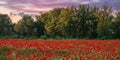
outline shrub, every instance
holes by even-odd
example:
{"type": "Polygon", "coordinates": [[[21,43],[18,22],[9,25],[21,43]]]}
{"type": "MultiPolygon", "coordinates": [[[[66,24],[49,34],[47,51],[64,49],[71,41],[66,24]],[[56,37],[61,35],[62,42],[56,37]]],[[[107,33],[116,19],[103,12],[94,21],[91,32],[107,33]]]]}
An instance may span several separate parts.
{"type": "Polygon", "coordinates": [[[44,39],[45,40],[50,38],[46,35],[44,35],[40,37],[40,39],[44,39]]]}

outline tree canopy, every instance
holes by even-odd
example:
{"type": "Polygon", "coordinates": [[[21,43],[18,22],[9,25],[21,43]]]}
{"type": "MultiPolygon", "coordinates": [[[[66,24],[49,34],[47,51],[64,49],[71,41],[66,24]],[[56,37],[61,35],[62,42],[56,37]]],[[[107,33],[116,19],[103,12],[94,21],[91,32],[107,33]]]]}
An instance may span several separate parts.
{"type": "Polygon", "coordinates": [[[57,37],[57,36],[65,38],[76,38],[85,39],[83,38],[92,39],[120,39],[120,14],[119,10],[116,14],[116,17],[115,17],[112,15],[113,11],[111,7],[105,5],[101,8],[95,6],[85,5],[80,5],[76,7],[73,6],[65,8],[56,8],[54,9],[36,16],[36,21],[34,21],[34,19],[30,16],[26,16],[28,15],[23,16],[21,20],[20,20],[15,24],[12,23],[11,20],[8,15],[0,14],[0,34],[2,35],[13,34],[11,33],[16,34],[22,36],[35,36],[40,37],[45,35],[53,38],[57,37]]]}

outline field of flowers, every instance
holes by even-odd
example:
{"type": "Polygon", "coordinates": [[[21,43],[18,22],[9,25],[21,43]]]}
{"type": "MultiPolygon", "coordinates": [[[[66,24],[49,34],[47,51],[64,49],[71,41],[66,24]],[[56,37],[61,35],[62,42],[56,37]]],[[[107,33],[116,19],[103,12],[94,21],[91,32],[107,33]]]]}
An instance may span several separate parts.
{"type": "Polygon", "coordinates": [[[99,41],[91,40],[86,41],[88,40],[0,40],[0,60],[120,60],[120,41],[118,40],[115,41],[111,40],[109,41],[105,40],[107,41],[97,40],[99,41]]]}

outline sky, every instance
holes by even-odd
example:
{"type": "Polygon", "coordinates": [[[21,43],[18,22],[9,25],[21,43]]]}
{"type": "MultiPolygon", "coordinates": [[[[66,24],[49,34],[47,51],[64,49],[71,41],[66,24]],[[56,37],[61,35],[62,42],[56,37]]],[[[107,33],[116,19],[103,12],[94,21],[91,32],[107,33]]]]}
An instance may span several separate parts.
{"type": "MultiPolygon", "coordinates": [[[[112,6],[114,10],[120,10],[120,6],[119,8],[120,4],[120,0],[0,0],[0,13],[5,14],[10,14],[11,12],[16,13],[21,13],[22,12],[32,14],[37,14],[41,11],[48,11],[54,8],[58,8],[71,6],[73,6],[71,5],[76,6],[80,4],[87,4],[99,6],[105,5],[112,6]]],[[[11,17],[14,18],[14,16],[11,17]]]]}

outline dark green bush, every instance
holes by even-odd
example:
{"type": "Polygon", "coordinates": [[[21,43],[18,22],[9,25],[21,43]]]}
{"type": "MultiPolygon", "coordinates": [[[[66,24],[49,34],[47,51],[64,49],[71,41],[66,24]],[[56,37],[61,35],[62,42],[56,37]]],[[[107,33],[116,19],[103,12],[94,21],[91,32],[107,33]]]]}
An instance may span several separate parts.
{"type": "Polygon", "coordinates": [[[40,37],[40,39],[44,39],[45,40],[51,38],[49,36],[45,35],[44,35],[40,37]]]}

